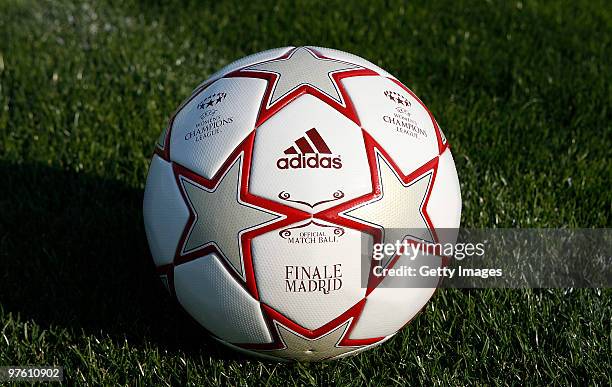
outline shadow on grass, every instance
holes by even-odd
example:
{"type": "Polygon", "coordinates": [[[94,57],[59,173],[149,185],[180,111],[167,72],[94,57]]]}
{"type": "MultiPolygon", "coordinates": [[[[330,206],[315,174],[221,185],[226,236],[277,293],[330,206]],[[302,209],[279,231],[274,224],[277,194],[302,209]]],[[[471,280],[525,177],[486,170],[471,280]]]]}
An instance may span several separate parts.
{"type": "Polygon", "coordinates": [[[205,352],[219,358],[234,358],[234,352],[226,349],[207,336],[203,329],[174,303],[158,279],[147,245],[142,218],[142,190],[128,187],[118,182],[37,165],[0,164],[1,188],[0,195],[0,300],[6,311],[15,312],[44,326],[54,325],[89,334],[107,334],[119,344],[126,338],[130,344],[139,346],[152,345],[162,350],[196,353],[205,352]]]}

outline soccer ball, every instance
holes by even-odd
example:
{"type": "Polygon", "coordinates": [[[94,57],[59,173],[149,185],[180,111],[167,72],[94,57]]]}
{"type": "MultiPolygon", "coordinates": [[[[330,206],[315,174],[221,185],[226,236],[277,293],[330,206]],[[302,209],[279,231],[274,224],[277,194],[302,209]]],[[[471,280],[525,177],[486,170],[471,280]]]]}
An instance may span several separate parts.
{"type": "MultiPolygon", "coordinates": [[[[318,361],[352,355],[387,341],[417,314],[434,293],[436,285],[415,288],[407,277],[396,287],[390,275],[372,276],[369,272],[372,253],[362,247],[397,239],[399,230],[424,230],[418,239],[436,241],[436,229],[459,227],[461,204],[458,178],[447,140],[429,111],[413,92],[386,71],[359,57],[341,51],[317,47],[286,47],[257,53],[228,65],[199,86],[180,106],[158,140],[149,170],[144,197],[144,218],[150,250],[162,282],[180,305],[218,341],[241,351],[278,360],[318,361]]],[[[387,269],[400,264],[396,257],[385,262],[387,269]]]]}

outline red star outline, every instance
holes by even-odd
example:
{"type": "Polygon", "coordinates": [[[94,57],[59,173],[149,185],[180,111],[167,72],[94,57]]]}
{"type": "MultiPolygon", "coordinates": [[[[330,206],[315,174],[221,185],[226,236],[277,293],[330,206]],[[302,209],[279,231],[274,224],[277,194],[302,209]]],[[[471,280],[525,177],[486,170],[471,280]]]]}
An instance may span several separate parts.
{"type": "MultiPolygon", "coordinates": [[[[167,276],[169,289],[175,300],[174,281],[174,267],[214,252],[219,256],[219,260],[232,276],[258,301],[259,296],[251,252],[251,240],[257,236],[310,218],[318,218],[340,226],[351,228],[372,235],[375,243],[382,241],[382,233],[380,229],[341,215],[351,209],[378,198],[382,192],[378,167],[377,154],[386,160],[405,186],[429,173],[433,173],[420,211],[437,242],[435,229],[427,212],[427,205],[436,179],[439,156],[450,146],[449,142],[443,143],[438,124],[429,110],[413,92],[396,79],[388,78],[414,97],[427,110],[435,129],[439,154],[409,174],[404,174],[396,163],[378,142],[362,127],[362,131],[371,177],[372,189],[369,193],[314,214],[310,214],[278,202],[254,195],[249,192],[249,180],[253,147],[257,128],[279,110],[301,95],[310,94],[325,102],[361,127],[357,114],[341,80],[347,77],[381,75],[369,68],[333,72],[332,76],[346,107],[309,85],[302,85],[281,98],[268,108],[266,107],[278,74],[238,70],[226,74],[221,78],[243,77],[260,78],[268,81],[254,129],[230,155],[216,174],[209,180],[170,160],[170,141],[173,122],[178,113],[212,83],[205,83],[177,108],[168,124],[164,147],[156,145],[155,154],[172,163],[173,171],[183,199],[187,202],[179,177],[184,176],[209,189],[215,188],[237,158],[242,156],[240,199],[244,202],[283,215],[279,220],[245,232],[241,236],[246,283],[241,279],[228,262],[223,259],[214,244],[181,256],[180,251],[195,220],[195,215],[189,205],[189,217],[177,246],[173,263],[157,267],[159,276],[167,276]]],[[[282,349],[283,344],[274,322],[275,321],[303,336],[312,339],[319,337],[352,319],[347,331],[338,345],[358,347],[373,344],[386,338],[350,339],[350,335],[367,301],[367,297],[385,278],[370,276],[364,298],[325,325],[313,330],[303,327],[264,303],[260,303],[273,342],[268,344],[234,344],[246,349],[282,349]]],[[[331,59],[314,50],[308,49],[321,59],[331,59]]],[[[286,58],[298,48],[293,48],[277,59],[286,58]]],[[[397,260],[397,255],[387,266],[392,267],[397,260]]]]}
{"type": "MultiPolygon", "coordinates": [[[[325,56],[313,48],[305,48],[316,56],[317,58],[325,60],[334,60],[357,66],[362,68],[357,69],[341,70],[331,73],[331,77],[345,105],[343,105],[318,89],[308,84],[301,85],[280,98],[268,107],[275,86],[279,78],[278,74],[270,72],[266,72],[258,70],[245,70],[244,68],[231,72],[223,77],[229,78],[234,77],[245,77],[263,79],[267,81],[267,86],[262,99],[262,103],[255,126],[258,127],[277,112],[292,101],[302,95],[307,94],[313,95],[333,108],[360,126],[360,122],[353,105],[341,81],[343,79],[348,77],[380,75],[376,72],[359,65],[352,63],[325,56]]],[[[299,47],[295,47],[279,57],[246,66],[251,67],[263,63],[274,61],[288,59],[299,47]]]]}
{"type": "MultiPolygon", "coordinates": [[[[434,242],[438,240],[432,221],[427,211],[427,207],[437,174],[439,156],[436,156],[411,173],[403,174],[400,168],[390,156],[367,131],[362,130],[366,147],[366,151],[371,177],[372,191],[369,193],[314,214],[313,217],[327,221],[333,224],[350,228],[372,235],[375,244],[382,242],[383,236],[382,229],[343,215],[352,209],[379,199],[382,193],[377,155],[385,159],[403,185],[407,185],[430,173],[432,174],[424,199],[420,207],[420,212],[433,236],[434,242]]],[[[385,277],[376,277],[370,272],[366,294],[366,298],[382,281],[385,277]]],[[[395,256],[390,262],[388,267],[392,267],[399,257],[395,256]]],[[[371,266],[375,262],[372,256],[371,266]]]]}
{"type": "Polygon", "coordinates": [[[274,321],[309,339],[316,339],[325,335],[348,321],[352,319],[346,332],[337,345],[339,346],[360,347],[373,344],[384,339],[386,337],[379,337],[363,339],[350,339],[350,335],[365,305],[366,299],[363,298],[340,315],[319,328],[313,329],[307,329],[298,324],[266,304],[261,304],[262,311],[268,325],[268,328],[272,336],[272,342],[261,344],[233,344],[245,349],[256,350],[268,350],[283,349],[284,346],[274,321]]]}
{"type": "Polygon", "coordinates": [[[253,144],[256,131],[252,131],[232,153],[217,172],[211,179],[206,179],[176,162],[171,162],[176,182],[184,201],[188,203],[187,197],[183,185],[179,183],[182,176],[209,189],[216,188],[229,169],[239,157],[242,157],[241,182],[239,197],[242,202],[279,214],[281,217],[260,227],[248,230],[241,234],[242,255],[244,267],[245,282],[226,260],[222,258],[222,254],[214,244],[183,254],[181,252],[183,246],[196,219],[196,214],[188,204],[189,216],[178,243],[172,263],[162,268],[162,272],[168,275],[168,280],[173,284],[173,267],[197,259],[213,252],[217,253],[219,260],[232,275],[255,299],[259,300],[259,294],[256,283],[251,252],[251,242],[254,237],[279,228],[310,218],[310,214],[305,212],[268,199],[251,194],[249,190],[249,182],[253,144]]]}

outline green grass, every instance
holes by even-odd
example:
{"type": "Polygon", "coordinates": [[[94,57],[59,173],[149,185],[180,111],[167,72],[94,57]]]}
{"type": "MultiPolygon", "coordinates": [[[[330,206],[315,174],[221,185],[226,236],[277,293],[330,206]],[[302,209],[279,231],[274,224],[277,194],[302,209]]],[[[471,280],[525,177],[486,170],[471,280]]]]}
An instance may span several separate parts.
{"type": "Polygon", "coordinates": [[[62,1],[8,0],[0,3],[0,365],[51,364],[63,366],[70,384],[170,384],[293,385],[338,383],[343,385],[444,384],[612,384],[611,292],[607,290],[440,290],[413,323],[387,344],[353,358],[322,364],[275,364],[242,357],[213,342],[175,306],[159,284],[147,248],[141,216],[141,202],[148,163],[155,140],[170,114],[197,84],[225,64],[250,53],[285,45],[314,44],[342,49],[370,59],[400,78],[428,104],[451,142],[462,185],[464,227],[609,227],[612,208],[611,52],[612,9],[606,1],[545,2],[492,2],[432,1],[425,4],[373,1],[358,5],[345,1],[282,3],[274,5],[194,1],[188,4],[162,5],[157,2],[118,1],[77,4],[62,1]]]}

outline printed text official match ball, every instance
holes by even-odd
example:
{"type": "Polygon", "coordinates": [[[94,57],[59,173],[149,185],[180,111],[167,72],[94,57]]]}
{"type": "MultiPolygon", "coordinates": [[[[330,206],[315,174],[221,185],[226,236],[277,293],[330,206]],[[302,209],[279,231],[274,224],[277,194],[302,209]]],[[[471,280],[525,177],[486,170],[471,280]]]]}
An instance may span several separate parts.
{"type": "MultiPolygon", "coordinates": [[[[184,309],[216,339],[236,349],[268,358],[313,361],[352,355],[386,341],[413,318],[431,297],[435,289],[410,286],[408,277],[401,278],[405,286],[385,286],[388,281],[398,281],[397,277],[369,275],[372,251],[363,251],[362,239],[375,243],[396,241],[400,229],[424,230],[416,237],[436,242],[436,229],[458,227],[461,213],[460,189],[454,162],[444,134],[427,108],[405,85],[376,65],[348,53],[320,47],[286,47],[258,53],[231,63],[203,83],[183,102],[160,137],[149,170],[144,199],[144,219],[150,249],[162,281],[184,309]]],[[[401,260],[387,261],[387,268],[401,264],[401,260]]]]}

